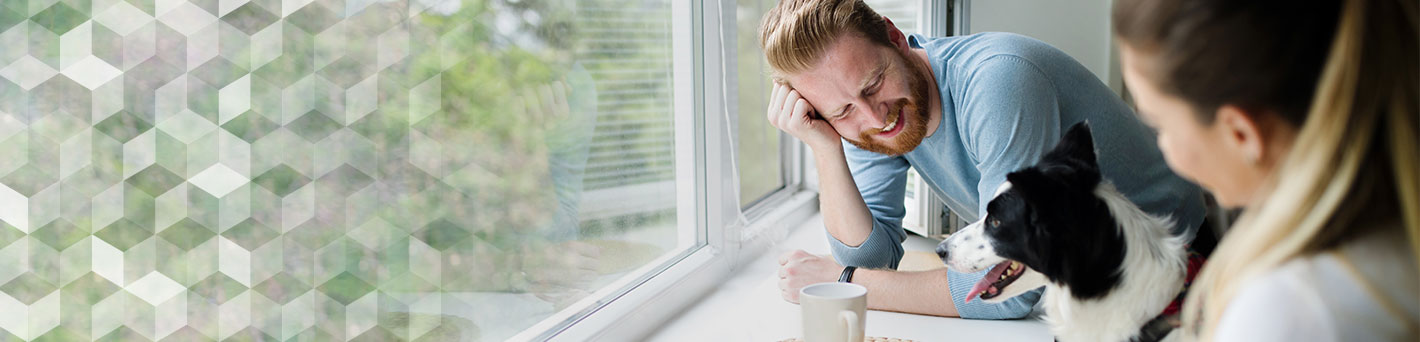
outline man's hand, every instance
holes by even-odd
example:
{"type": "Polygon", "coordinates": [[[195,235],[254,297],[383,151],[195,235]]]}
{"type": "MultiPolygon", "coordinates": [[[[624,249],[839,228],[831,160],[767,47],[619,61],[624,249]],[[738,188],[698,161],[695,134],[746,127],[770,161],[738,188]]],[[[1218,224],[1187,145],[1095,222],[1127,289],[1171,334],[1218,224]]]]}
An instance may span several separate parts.
{"type": "Polygon", "coordinates": [[[527,291],[559,308],[563,308],[593,292],[592,283],[598,275],[597,267],[602,251],[597,246],[576,241],[569,241],[552,246],[524,249],[525,256],[523,268],[527,283],[527,291]]]}
{"type": "Polygon", "coordinates": [[[513,103],[516,107],[514,111],[522,114],[537,127],[547,129],[569,118],[571,110],[568,101],[568,91],[569,87],[565,82],[557,81],[552,83],[539,86],[525,90],[513,103]]]}
{"type": "Polygon", "coordinates": [[[799,290],[806,286],[819,283],[836,281],[845,267],[838,265],[831,257],[814,255],[802,250],[797,250],[783,255],[779,258],[780,269],[778,273],[781,295],[787,302],[798,303],[799,290]]]}
{"type": "Polygon", "coordinates": [[[770,103],[767,109],[767,118],[771,125],[803,141],[813,149],[822,152],[831,149],[841,149],[840,136],[828,122],[814,114],[815,110],[798,92],[787,85],[776,83],[770,98],[770,103]]]}

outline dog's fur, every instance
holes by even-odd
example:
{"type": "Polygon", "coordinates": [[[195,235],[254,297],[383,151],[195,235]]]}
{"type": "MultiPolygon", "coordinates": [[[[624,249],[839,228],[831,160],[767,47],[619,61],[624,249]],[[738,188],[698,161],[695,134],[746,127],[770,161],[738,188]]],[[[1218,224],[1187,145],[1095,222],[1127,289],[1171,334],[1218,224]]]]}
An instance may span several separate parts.
{"type": "Polygon", "coordinates": [[[1100,175],[1088,124],[1080,123],[1070,129],[1059,144],[1036,165],[1010,174],[989,203],[983,219],[970,225],[941,243],[936,250],[945,264],[960,272],[976,272],[998,266],[990,275],[1006,271],[1011,260],[1022,264],[1026,270],[1012,272],[1015,278],[993,293],[983,292],[980,299],[996,303],[1043,286],[1044,318],[1059,341],[1124,341],[1136,338],[1140,328],[1160,314],[1180,292],[1187,271],[1184,238],[1170,233],[1174,224],[1169,219],[1148,215],[1131,202],[1100,175]]]}

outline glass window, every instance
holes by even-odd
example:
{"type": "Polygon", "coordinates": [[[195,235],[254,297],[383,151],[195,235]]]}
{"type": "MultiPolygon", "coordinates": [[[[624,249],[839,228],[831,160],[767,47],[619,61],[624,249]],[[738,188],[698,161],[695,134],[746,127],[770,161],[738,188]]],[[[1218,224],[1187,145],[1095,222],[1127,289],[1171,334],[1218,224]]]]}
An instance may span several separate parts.
{"type": "Polygon", "coordinates": [[[918,24],[919,14],[922,10],[922,4],[924,0],[864,0],[867,4],[880,14],[889,18],[897,28],[905,34],[909,34],[921,32],[918,24]]]}
{"type": "Polygon", "coordinates": [[[780,131],[769,124],[765,117],[773,84],[770,79],[770,70],[759,42],[759,25],[764,14],[776,4],[777,0],[738,0],[736,10],[736,42],[737,80],[731,83],[737,85],[738,113],[738,139],[735,152],[738,160],[740,183],[740,203],[745,207],[785,186],[784,165],[781,161],[783,152],[780,131]]]}
{"type": "Polygon", "coordinates": [[[564,310],[657,259],[699,242],[679,241],[691,227],[678,226],[675,188],[672,70],[691,66],[672,59],[671,21],[671,0],[157,1],[62,1],[4,1],[0,10],[0,110],[0,286],[0,339],[119,340],[504,340],[564,310]]]}

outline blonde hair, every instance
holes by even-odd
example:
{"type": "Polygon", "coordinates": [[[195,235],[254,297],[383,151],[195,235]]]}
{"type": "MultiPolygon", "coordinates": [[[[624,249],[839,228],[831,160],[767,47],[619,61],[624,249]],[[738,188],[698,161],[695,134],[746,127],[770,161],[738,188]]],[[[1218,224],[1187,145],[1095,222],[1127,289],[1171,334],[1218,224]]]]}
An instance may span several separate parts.
{"type": "Polygon", "coordinates": [[[766,14],[760,26],[760,44],[773,71],[775,78],[781,79],[785,76],[806,71],[816,63],[830,44],[846,33],[860,34],[872,42],[886,46],[891,45],[886,29],[886,20],[861,0],[782,0],[766,14]]]}
{"type": "MultiPolygon", "coordinates": [[[[1184,305],[1184,333],[1196,338],[1211,339],[1226,308],[1248,281],[1294,258],[1333,250],[1341,243],[1369,229],[1370,218],[1388,219],[1398,217],[1408,239],[1412,259],[1420,266],[1420,174],[1420,80],[1417,51],[1420,28],[1416,6],[1412,0],[1345,0],[1340,20],[1310,106],[1295,143],[1272,177],[1270,189],[1263,201],[1249,208],[1221,243],[1199,277],[1184,305]]],[[[1394,223],[1382,223],[1376,229],[1395,229],[1394,223]]]]}

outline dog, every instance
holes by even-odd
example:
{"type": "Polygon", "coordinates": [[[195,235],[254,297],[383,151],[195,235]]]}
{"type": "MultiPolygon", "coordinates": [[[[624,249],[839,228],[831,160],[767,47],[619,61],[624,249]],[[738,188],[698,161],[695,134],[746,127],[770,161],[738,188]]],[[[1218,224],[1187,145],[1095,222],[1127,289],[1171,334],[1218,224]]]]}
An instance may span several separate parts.
{"type": "Polygon", "coordinates": [[[1044,318],[1058,341],[1132,341],[1177,339],[1173,326],[1160,314],[1177,299],[1191,267],[1183,237],[1170,233],[1174,225],[1171,219],[1146,214],[1104,179],[1100,172],[1088,123],[1072,125],[1058,145],[1035,165],[1009,174],[988,205],[984,217],[941,242],[935,251],[947,266],[959,272],[971,273],[989,269],[985,278],[974,286],[965,301],[977,299],[995,303],[1043,287],[1044,318]]]}

